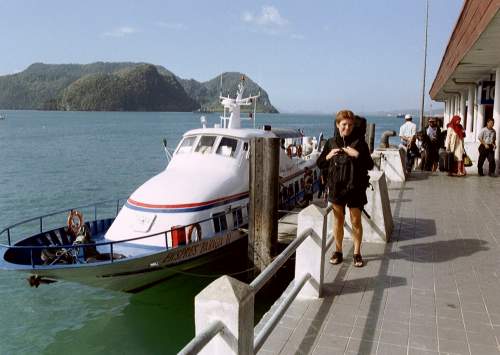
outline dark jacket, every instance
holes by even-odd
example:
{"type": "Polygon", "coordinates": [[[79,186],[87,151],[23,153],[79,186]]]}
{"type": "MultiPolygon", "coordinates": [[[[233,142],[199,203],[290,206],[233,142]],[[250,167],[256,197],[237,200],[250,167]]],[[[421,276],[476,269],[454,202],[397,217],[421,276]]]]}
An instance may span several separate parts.
{"type": "MultiPolygon", "coordinates": [[[[349,146],[355,149],[359,152],[358,158],[354,159],[354,185],[356,190],[364,192],[369,185],[369,179],[368,170],[373,169],[374,163],[371,157],[368,146],[363,137],[359,137],[359,135],[351,134],[343,139],[339,134],[335,137],[328,139],[317,162],[318,169],[327,169],[328,171],[332,159],[326,161],[326,157],[331,150],[335,148],[340,148],[349,146]]],[[[332,177],[329,175],[327,181],[329,187],[332,183],[332,177]]],[[[330,187],[329,195],[333,192],[330,187]]]]}

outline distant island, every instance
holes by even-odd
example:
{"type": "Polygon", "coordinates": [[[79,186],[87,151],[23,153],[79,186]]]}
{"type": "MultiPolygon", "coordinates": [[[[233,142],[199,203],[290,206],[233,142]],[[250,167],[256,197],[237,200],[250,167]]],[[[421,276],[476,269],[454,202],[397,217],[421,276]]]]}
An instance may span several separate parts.
{"type": "MultiPolygon", "coordinates": [[[[199,82],[193,79],[182,79],[163,67],[151,64],[122,62],[118,63],[98,62],[90,64],[52,64],[34,63],[25,70],[15,74],[0,76],[0,109],[23,109],[79,111],[177,111],[184,112],[195,111],[208,112],[221,111],[223,107],[219,104],[220,84],[220,75],[206,82],[199,82]]],[[[247,77],[246,82],[246,94],[257,94],[260,90],[261,96],[257,102],[256,111],[268,113],[279,113],[271,103],[266,91],[247,77]]],[[[240,78],[244,74],[236,72],[221,73],[223,80],[223,95],[235,95],[240,78]]]]}

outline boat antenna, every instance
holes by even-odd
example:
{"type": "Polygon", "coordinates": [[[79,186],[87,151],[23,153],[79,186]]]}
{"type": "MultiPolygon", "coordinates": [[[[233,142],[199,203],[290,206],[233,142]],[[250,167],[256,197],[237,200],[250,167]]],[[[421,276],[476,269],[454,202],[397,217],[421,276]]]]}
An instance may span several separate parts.
{"type": "MultiPolygon", "coordinates": [[[[253,127],[255,130],[256,126],[256,110],[257,98],[255,98],[254,102],[253,119],[253,127]]],[[[258,96],[260,97],[260,90],[259,88],[258,96]]]]}
{"type": "Polygon", "coordinates": [[[427,51],[428,28],[429,3],[429,0],[426,0],[426,10],[425,29],[424,52],[424,57],[422,85],[421,101],[420,110],[420,119],[419,126],[420,130],[422,130],[424,125],[424,116],[425,94],[426,71],[427,51]]]}
{"type": "Polygon", "coordinates": [[[222,82],[222,74],[223,74],[221,71],[220,78],[220,95],[221,97],[223,93],[222,82]]]}

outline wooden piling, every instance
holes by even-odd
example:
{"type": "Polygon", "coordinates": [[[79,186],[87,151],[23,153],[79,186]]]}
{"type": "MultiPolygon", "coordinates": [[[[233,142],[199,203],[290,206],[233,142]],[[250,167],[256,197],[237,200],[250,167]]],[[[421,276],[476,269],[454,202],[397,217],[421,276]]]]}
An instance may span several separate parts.
{"type": "Polygon", "coordinates": [[[375,130],[375,124],[373,123],[368,123],[365,137],[366,143],[367,143],[371,154],[374,150],[375,130]]]}
{"type": "Polygon", "coordinates": [[[263,270],[266,266],[270,264],[275,253],[278,231],[279,173],[279,160],[280,138],[252,138],[250,148],[249,191],[249,225],[248,248],[249,258],[255,267],[257,272],[263,270]]]}

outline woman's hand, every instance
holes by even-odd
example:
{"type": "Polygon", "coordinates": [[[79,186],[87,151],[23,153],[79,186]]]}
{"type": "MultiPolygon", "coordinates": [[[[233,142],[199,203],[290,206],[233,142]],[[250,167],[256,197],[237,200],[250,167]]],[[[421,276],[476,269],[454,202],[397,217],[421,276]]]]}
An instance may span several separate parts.
{"type": "Polygon", "coordinates": [[[330,160],[333,156],[338,154],[342,152],[342,149],[340,148],[333,148],[335,149],[331,149],[331,151],[327,154],[326,159],[326,160],[330,160]]]}
{"type": "Polygon", "coordinates": [[[343,151],[348,155],[354,158],[357,158],[359,156],[359,152],[355,149],[349,146],[344,148],[343,147],[343,151]]]}

